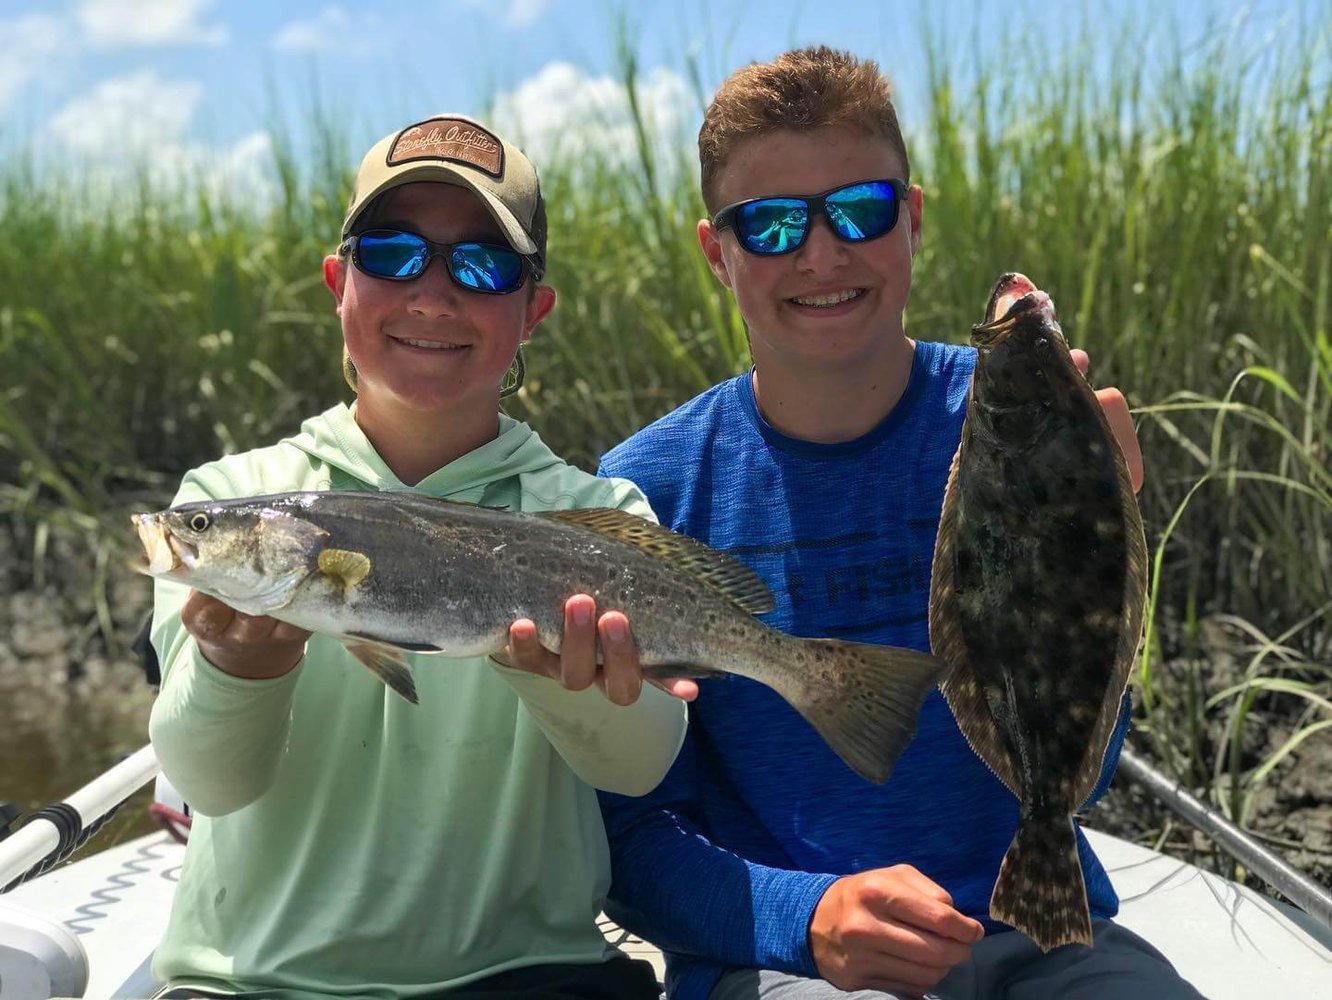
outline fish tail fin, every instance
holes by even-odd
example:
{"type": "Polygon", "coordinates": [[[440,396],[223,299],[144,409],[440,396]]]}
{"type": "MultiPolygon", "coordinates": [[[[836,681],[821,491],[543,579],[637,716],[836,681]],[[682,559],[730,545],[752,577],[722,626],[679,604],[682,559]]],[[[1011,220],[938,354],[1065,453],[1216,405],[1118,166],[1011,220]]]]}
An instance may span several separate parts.
{"type": "Polygon", "coordinates": [[[990,904],[990,916],[1025,933],[1045,952],[1068,943],[1092,944],[1091,921],[1073,821],[1067,814],[1036,814],[1024,810],[1014,838],[1002,862],[990,904]]]}
{"type": "Polygon", "coordinates": [[[870,782],[883,783],[888,777],[898,757],[915,735],[919,713],[927,696],[947,674],[948,664],[935,656],[910,649],[823,639],[798,640],[813,647],[825,669],[810,677],[798,692],[781,692],[847,765],[870,782]]]}
{"type": "Polygon", "coordinates": [[[395,650],[380,644],[350,638],[343,641],[348,652],[398,694],[413,705],[419,704],[414,679],[403,656],[395,650]]]}

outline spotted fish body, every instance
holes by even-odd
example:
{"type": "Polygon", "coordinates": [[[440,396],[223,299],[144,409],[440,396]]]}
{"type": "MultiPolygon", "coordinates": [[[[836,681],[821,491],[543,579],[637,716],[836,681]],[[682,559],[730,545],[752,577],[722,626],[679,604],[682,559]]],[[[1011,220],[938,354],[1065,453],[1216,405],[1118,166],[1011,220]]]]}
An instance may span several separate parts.
{"type": "Polygon", "coordinates": [[[566,598],[588,592],[600,608],[625,611],[646,675],[662,677],[734,673],[767,684],[796,708],[850,767],[869,780],[882,782],[914,733],[921,704],[946,671],[942,660],[918,651],[821,639],[799,639],[768,627],[753,616],[772,608],[771,592],[747,567],[700,543],[622,511],[602,509],[522,514],[408,494],[321,492],[202,502],[134,518],[147,558],[143,571],[184,582],[248,614],[266,615],[333,637],[410,701],[416,696],[402,651],[464,657],[500,652],[515,618],[533,619],[545,647],[560,649],[566,598]]]}
{"type": "Polygon", "coordinates": [[[1048,297],[1022,275],[1007,274],[995,286],[985,323],[972,329],[978,354],[960,443],[947,486],[933,564],[930,615],[931,648],[953,668],[941,689],[969,744],[1021,802],[1017,832],[1004,858],[990,904],[990,916],[1025,932],[1045,951],[1070,942],[1092,943],[1090,917],[1071,815],[1091,796],[1099,777],[1141,634],[1147,575],[1147,548],[1128,469],[1093,391],[1074,365],[1048,297]]]}

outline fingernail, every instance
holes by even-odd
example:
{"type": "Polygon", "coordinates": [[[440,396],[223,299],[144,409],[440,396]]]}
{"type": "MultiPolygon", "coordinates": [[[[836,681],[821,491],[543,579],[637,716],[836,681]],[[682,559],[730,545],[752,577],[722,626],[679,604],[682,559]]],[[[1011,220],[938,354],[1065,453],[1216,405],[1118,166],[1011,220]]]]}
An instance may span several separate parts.
{"type": "Polygon", "coordinates": [[[579,603],[574,606],[573,613],[573,619],[576,624],[582,626],[589,624],[592,619],[592,608],[588,605],[584,603],[579,603]]]}
{"type": "Polygon", "coordinates": [[[615,643],[623,642],[626,638],[627,632],[624,621],[620,619],[611,619],[605,623],[605,630],[606,638],[615,643]]]}

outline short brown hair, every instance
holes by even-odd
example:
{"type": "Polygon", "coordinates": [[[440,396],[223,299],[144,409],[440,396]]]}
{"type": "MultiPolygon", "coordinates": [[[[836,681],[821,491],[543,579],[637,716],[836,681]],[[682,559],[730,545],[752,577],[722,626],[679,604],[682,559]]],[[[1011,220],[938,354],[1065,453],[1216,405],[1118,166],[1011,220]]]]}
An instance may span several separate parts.
{"type": "Polygon", "coordinates": [[[883,135],[902,158],[905,180],[909,180],[909,162],[888,83],[876,62],[822,45],[786,51],[769,63],[753,63],[732,73],[721,85],[707,109],[698,137],[702,193],[710,212],[720,207],[714,203],[718,175],[738,143],[749,137],[782,129],[807,130],[852,123],[883,135]]]}

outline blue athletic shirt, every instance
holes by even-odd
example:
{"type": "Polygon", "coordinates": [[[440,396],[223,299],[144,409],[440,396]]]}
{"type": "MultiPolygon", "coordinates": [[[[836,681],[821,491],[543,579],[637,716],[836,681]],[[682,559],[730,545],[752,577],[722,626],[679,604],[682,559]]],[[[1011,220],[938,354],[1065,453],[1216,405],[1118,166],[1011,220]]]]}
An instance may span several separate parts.
{"type": "MultiPolygon", "coordinates": [[[[871,784],[854,774],[780,696],[757,682],[730,676],[701,682],[684,747],[663,784],[645,798],[600,795],[611,846],[613,881],[607,912],[622,925],[666,950],[668,991],[673,1000],[705,999],[726,967],[766,968],[818,977],[806,938],[810,918],[825,889],[839,876],[906,862],[948,890],[958,910],[981,921],[989,932],[1008,929],[988,918],[989,898],[1018,820],[1018,802],[969,747],[938,690],[927,697],[915,737],[885,785],[871,784]]],[[[881,423],[859,440],[821,445],[787,437],[770,426],[758,412],[749,373],[723,382],[637,433],[604,456],[599,474],[631,479],[644,491],[661,523],[728,553],[753,569],[773,591],[776,607],[761,620],[787,633],[929,649],[927,613],[932,555],[950,464],[958,443],[976,352],[968,347],[918,341],[909,383],[901,399],[881,423]]],[[[1078,840],[1092,916],[1113,917],[1119,900],[1080,830],[1078,840]]],[[[1129,716],[1126,697],[1093,801],[1103,793],[1116,767],[1129,716]]]]}

